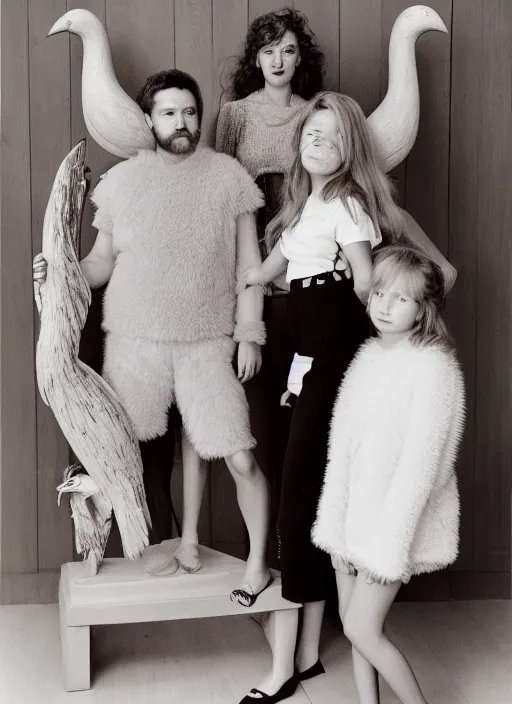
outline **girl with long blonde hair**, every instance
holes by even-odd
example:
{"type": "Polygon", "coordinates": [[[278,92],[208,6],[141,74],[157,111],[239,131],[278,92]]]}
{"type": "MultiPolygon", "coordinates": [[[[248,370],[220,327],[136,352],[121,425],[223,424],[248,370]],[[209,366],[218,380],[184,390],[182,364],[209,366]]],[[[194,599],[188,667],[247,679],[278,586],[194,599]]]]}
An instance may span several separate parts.
{"type": "Polygon", "coordinates": [[[387,638],[383,625],[400,586],[413,575],[442,570],[454,561],[458,552],[459,498],[454,464],[464,425],[465,403],[463,376],[440,312],[444,298],[444,281],[440,268],[418,250],[404,245],[384,248],[376,255],[368,312],[377,335],[362,345],[345,375],[334,408],[329,437],[328,463],[312,537],[314,544],[329,553],[336,572],[340,614],[346,634],[353,646],[353,671],[360,704],[379,704],[377,671],[382,675],[402,703],[425,704],[425,699],[406,658],[387,638]]]}
{"type": "Polygon", "coordinates": [[[290,289],[288,310],[295,343],[295,354],[288,381],[288,401],[295,401],[283,470],[279,515],[280,561],[283,596],[288,600],[304,604],[302,630],[297,653],[297,669],[295,673],[294,654],[298,629],[298,616],[295,609],[272,616],[267,629],[274,651],[274,667],[271,675],[245,698],[243,702],[262,700],[269,704],[290,696],[299,682],[324,671],[318,657],[319,638],[328,583],[332,570],[328,556],[312,544],[310,537],[326,464],[329,423],[337,389],[352,358],[369,333],[369,324],[365,310],[372,272],[372,251],[382,240],[395,241],[404,233],[401,215],[393,200],[390,183],[374,158],[364,115],[356,102],[347,96],[322,91],[301,110],[293,140],[295,159],[285,182],[282,210],[269,226],[267,236],[271,252],[261,267],[246,271],[239,286],[266,285],[285,270],[290,289]],[[346,259],[350,266],[352,278],[347,277],[346,259]]]}

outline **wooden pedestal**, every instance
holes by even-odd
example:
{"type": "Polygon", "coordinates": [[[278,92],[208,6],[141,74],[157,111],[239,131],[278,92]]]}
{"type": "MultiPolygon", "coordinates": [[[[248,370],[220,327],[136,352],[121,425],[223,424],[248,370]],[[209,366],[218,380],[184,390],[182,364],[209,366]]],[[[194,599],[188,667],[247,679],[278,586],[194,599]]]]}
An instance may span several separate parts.
{"type": "MultiPolygon", "coordinates": [[[[67,563],[62,566],[59,590],[59,603],[63,684],[66,691],[90,689],[90,625],[97,625],[158,621],[248,614],[257,612],[299,608],[298,604],[282,599],[280,573],[274,570],[274,583],[259,596],[253,607],[247,608],[229,600],[230,592],[239,586],[245,569],[245,562],[201,545],[200,552],[202,567],[197,574],[188,574],[181,571],[169,577],[152,577],[144,573],[141,562],[118,558],[105,559],[98,574],[93,577],[85,577],[82,563],[67,563]]],[[[171,551],[177,547],[178,539],[165,541],[171,551]]]]}

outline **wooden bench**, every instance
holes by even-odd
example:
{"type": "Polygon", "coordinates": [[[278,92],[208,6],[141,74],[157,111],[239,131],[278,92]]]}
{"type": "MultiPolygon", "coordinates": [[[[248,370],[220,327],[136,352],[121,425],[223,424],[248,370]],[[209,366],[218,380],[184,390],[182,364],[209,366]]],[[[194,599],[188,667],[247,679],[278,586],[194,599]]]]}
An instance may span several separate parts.
{"type": "MultiPolygon", "coordinates": [[[[240,583],[245,567],[245,562],[201,545],[200,554],[203,566],[198,573],[188,574],[181,571],[169,577],[151,577],[144,573],[140,562],[119,558],[106,558],[95,577],[85,577],[82,562],[65,563],[61,569],[59,598],[62,672],[65,691],[75,691],[90,689],[90,626],[95,625],[158,621],[251,614],[257,612],[299,608],[299,604],[282,599],[280,573],[273,570],[275,578],[273,584],[259,596],[253,607],[247,608],[230,601],[229,595],[240,583]]],[[[171,550],[177,546],[178,538],[166,542],[171,550]]]]}

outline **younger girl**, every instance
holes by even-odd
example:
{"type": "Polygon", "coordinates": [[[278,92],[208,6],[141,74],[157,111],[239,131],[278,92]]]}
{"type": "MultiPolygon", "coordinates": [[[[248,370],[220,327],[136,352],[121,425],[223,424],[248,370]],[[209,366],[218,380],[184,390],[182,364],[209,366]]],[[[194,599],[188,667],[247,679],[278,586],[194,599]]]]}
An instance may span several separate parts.
{"type": "Polygon", "coordinates": [[[345,632],[352,643],[354,675],[361,704],[378,704],[377,668],[403,704],[424,704],[425,700],[406,659],[386,637],[383,630],[385,618],[402,582],[408,582],[411,575],[440,570],[455,561],[458,545],[459,501],[454,464],[463,429],[465,404],[463,377],[440,315],[444,281],[438,266],[411,247],[395,246],[383,249],[376,255],[368,311],[378,335],[362,345],[344,378],[333,412],[329,445],[329,459],[312,536],[314,544],[329,553],[336,571],[340,610],[345,632]]]}
{"type": "Polygon", "coordinates": [[[328,429],[337,389],[348,364],[369,332],[365,308],[372,271],[371,249],[381,242],[381,228],[394,238],[401,233],[402,219],[391,195],[388,181],[375,162],[363,113],[355,101],[339,93],[321,92],[302,109],[294,136],[295,160],[285,183],[283,209],[270,225],[267,234],[273,249],[261,268],[248,270],[242,285],[265,285],[286,270],[291,290],[288,309],[299,360],[308,362],[300,394],[294,407],[284,464],[279,514],[280,560],[283,596],[288,600],[304,604],[302,632],[296,655],[297,674],[294,674],[294,655],[298,625],[297,609],[272,614],[268,629],[274,652],[274,670],[244,701],[260,699],[268,704],[282,700],[292,694],[298,682],[323,671],[318,659],[319,638],[328,581],[331,571],[328,556],[311,544],[310,532],[314,520],[327,458],[328,429]],[[353,277],[350,281],[338,264],[342,250],[349,262],[353,277]]]}

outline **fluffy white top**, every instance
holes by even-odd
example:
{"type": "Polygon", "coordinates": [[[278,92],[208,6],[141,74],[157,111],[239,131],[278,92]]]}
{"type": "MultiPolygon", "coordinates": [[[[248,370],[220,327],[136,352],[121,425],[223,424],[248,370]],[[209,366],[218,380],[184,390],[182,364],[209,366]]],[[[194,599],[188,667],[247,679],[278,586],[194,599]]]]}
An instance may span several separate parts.
{"type": "Polygon", "coordinates": [[[465,419],[465,393],[462,373],[454,353],[435,346],[417,346],[407,340],[389,349],[382,348],[379,339],[373,338],[362,345],[345,375],[335,405],[331,425],[328,462],[316,520],[312,530],[313,543],[322,549],[352,564],[381,582],[408,581],[411,575],[443,569],[456,559],[458,548],[459,498],[454,467],[465,419]]]}
{"type": "Polygon", "coordinates": [[[115,166],[101,179],[91,198],[97,209],[93,226],[112,234],[116,262],[104,299],[104,328],[109,332],[156,341],[195,341],[233,334],[235,313],[236,243],[236,223],[238,216],[258,209],[263,203],[262,195],[245,169],[233,158],[200,145],[194,154],[177,163],[170,162],[163,154],[147,150],[115,166]]]}

